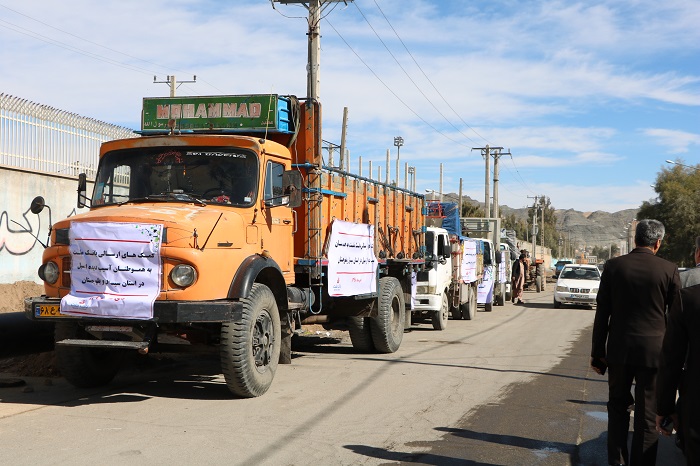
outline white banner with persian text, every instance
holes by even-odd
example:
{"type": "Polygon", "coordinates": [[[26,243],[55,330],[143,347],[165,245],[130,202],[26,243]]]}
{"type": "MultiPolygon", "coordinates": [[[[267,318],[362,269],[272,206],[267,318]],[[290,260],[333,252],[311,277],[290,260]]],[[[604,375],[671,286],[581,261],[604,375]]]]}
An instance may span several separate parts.
{"type": "Polygon", "coordinates": [[[374,252],[374,225],[352,223],[338,220],[334,220],[332,225],[328,253],[328,284],[330,296],[352,296],[377,292],[376,277],[378,264],[374,252]]]}
{"type": "Polygon", "coordinates": [[[504,283],[508,280],[506,278],[506,274],[507,260],[508,256],[505,251],[500,251],[501,259],[500,265],[499,263],[498,266],[498,279],[500,283],[504,283]]]}
{"type": "Polygon", "coordinates": [[[477,303],[482,304],[491,303],[493,300],[494,280],[495,276],[494,275],[495,269],[493,265],[489,265],[484,267],[484,273],[482,281],[477,288],[477,303]]]}
{"type": "Polygon", "coordinates": [[[70,230],[71,276],[71,292],[61,300],[61,313],[78,316],[109,317],[136,319],[148,319],[153,317],[153,304],[160,292],[161,284],[161,265],[160,250],[163,226],[158,224],[87,222],[72,222],[70,230]]]}
{"type": "Polygon", "coordinates": [[[461,278],[464,283],[471,283],[477,281],[477,245],[475,241],[471,240],[465,240],[463,243],[463,253],[461,267],[461,278]]]}

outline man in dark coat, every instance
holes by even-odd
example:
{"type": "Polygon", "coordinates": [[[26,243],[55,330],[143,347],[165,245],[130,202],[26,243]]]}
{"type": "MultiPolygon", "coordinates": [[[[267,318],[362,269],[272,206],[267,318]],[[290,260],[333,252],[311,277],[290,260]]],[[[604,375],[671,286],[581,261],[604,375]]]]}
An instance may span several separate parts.
{"type": "Polygon", "coordinates": [[[685,270],[680,273],[681,286],[684,288],[695,285],[700,284],[700,236],[697,236],[695,242],[695,251],[694,256],[696,267],[685,270]]]}
{"type": "Polygon", "coordinates": [[[675,264],[656,256],[665,233],[663,224],[655,220],[639,220],[635,233],[635,248],[629,254],[609,260],[605,265],[597,298],[597,309],[594,322],[592,344],[591,365],[596,372],[602,373],[605,366],[609,367],[608,436],[608,464],[629,464],[638,465],[655,465],[658,442],[658,436],[655,429],[656,417],[656,405],[655,386],[660,351],[666,327],[665,315],[680,287],[678,270],[675,264]],[[628,452],[627,437],[629,428],[630,408],[633,404],[635,413],[631,457],[628,452]],[[631,395],[631,387],[634,381],[636,394],[631,395]]]}
{"type": "Polygon", "coordinates": [[[682,435],[685,454],[689,465],[700,465],[700,399],[698,395],[700,391],[700,284],[681,289],[679,296],[675,299],[669,315],[667,329],[662,348],[657,383],[657,430],[664,435],[670,435],[672,427],[665,427],[661,424],[665,418],[672,418],[674,428],[682,435]],[[676,390],[684,394],[678,399],[678,412],[676,405],[676,390]]]}

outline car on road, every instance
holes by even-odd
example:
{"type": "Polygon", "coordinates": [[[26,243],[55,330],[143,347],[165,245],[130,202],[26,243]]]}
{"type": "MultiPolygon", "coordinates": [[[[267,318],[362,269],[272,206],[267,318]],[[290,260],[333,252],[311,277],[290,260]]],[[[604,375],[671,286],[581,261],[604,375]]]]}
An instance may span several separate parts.
{"type": "Polygon", "coordinates": [[[570,260],[560,260],[556,262],[554,269],[554,277],[557,278],[561,272],[561,271],[565,265],[571,264],[574,262],[570,260]]]}
{"type": "Polygon", "coordinates": [[[591,307],[595,305],[601,277],[600,271],[596,265],[580,264],[567,264],[562,269],[558,277],[553,299],[555,308],[560,308],[563,304],[585,306],[591,307]]]}

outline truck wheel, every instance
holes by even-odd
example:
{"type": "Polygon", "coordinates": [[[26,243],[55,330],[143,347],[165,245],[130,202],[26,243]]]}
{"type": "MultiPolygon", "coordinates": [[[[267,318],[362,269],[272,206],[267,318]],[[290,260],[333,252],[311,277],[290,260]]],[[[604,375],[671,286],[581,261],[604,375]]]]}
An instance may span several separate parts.
{"type": "Polygon", "coordinates": [[[540,276],[536,276],[535,280],[536,290],[538,293],[542,291],[542,277],[540,276]]]}
{"type": "Polygon", "coordinates": [[[484,304],[484,311],[488,312],[492,312],[493,308],[493,299],[492,302],[484,304]]]}
{"type": "Polygon", "coordinates": [[[379,282],[380,292],[378,306],[378,315],[371,318],[371,332],[374,345],[377,350],[382,353],[393,353],[399,349],[403,336],[404,326],[405,305],[403,292],[398,279],[391,277],[382,277],[379,282]]]}
{"type": "MultiPolygon", "coordinates": [[[[124,355],[122,350],[56,345],[55,352],[60,373],[70,384],[80,388],[91,388],[108,384],[116,375],[124,355]]],[[[93,338],[77,324],[69,322],[55,322],[55,342],[67,339],[86,339],[93,338]]]]}
{"type": "Polygon", "coordinates": [[[280,351],[281,327],[278,308],[271,290],[263,284],[254,283],[248,297],[242,301],[243,305],[242,317],[240,321],[223,323],[221,329],[220,355],[223,374],[228,388],[234,395],[247,398],[259,396],[265,393],[271,385],[278,365],[280,351]]]}
{"type": "Polygon", "coordinates": [[[443,292],[442,296],[441,307],[440,311],[434,311],[432,315],[432,325],[435,330],[445,330],[449,316],[449,302],[448,297],[446,292],[443,292]]]}
{"type": "Polygon", "coordinates": [[[366,317],[348,317],[348,329],[351,341],[354,349],[360,352],[367,353],[372,353],[376,351],[372,338],[370,326],[370,318],[366,317]]]}
{"type": "Polygon", "coordinates": [[[477,296],[475,290],[470,287],[468,293],[468,298],[467,302],[461,305],[462,309],[462,315],[465,320],[472,320],[475,318],[477,311],[477,296]]]}

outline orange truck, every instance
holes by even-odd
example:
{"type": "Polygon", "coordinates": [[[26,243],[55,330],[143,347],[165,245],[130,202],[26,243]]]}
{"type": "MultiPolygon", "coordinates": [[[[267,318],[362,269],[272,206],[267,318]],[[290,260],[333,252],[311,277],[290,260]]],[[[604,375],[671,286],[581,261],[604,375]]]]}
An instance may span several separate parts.
{"type": "MultiPolygon", "coordinates": [[[[32,320],[55,322],[55,347],[60,372],[75,387],[93,387],[111,382],[128,352],[167,352],[206,347],[219,353],[223,375],[231,392],[238,397],[256,397],[268,391],[279,363],[291,363],[291,336],[305,324],[347,329],[356,351],[392,353],[399,348],[410,313],[413,275],[424,267],[424,198],[420,194],[343,171],[323,164],[320,103],[277,95],[144,98],[140,136],[103,143],[92,195],[88,197],[86,175],[79,175],[78,206],[90,210],[53,224],[39,271],[46,294],[25,300],[25,315],[32,320]]],[[[39,214],[46,204],[40,195],[32,202],[31,211],[39,214]]]]}

